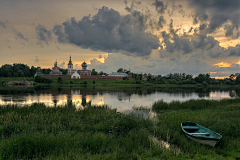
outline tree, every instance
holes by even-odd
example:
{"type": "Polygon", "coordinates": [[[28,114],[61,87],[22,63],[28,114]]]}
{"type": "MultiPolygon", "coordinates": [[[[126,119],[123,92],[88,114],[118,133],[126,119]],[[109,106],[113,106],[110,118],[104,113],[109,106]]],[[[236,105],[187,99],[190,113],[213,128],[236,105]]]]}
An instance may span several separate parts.
{"type": "Polygon", "coordinates": [[[240,84],[240,76],[239,74],[236,78],[236,84],[240,84]]]}
{"type": "Polygon", "coordinates": [[[18,78],[19,77],[24,77],[24,74],[22,70],[21,69],[17,71],[18,78]]]}
{"type": "Polygon", "coordinates": [[[41,81],[42,77],[40,75],[36,75],[34,79],[35,82],[41,83],[41,81]]]}
{"type": "Polygon", "coordinates": [[[208,84],[206,81],[203,81],[202,84],[203,87],[206,88],[208,84]]]}
{"type": "Polygon", "coordinates": [[[58,77],[58,83],[62,84],[63,82],[63,81],[62,77],[58,77]]]}
{"type": "Polygon", "coordinates": [[[120,73],[124,72],[123,71],[123,68],[119,68],[117,72],[120,73]]]}
{"type": "Polygon", "coordinates": [[[147,77],[147,81],[151,81],[152,79],[152,75],[149,73],[147,77]]]}
{"type": "Polygon", "coordinates": [[[96,69],[92,69],[91,74],[92,75],[97,75],[98,73],[98,72],[94,70],[96,69]]]}
{"type": "Polygon", "coordinates": [[[103,71],[102,71],[97,74],[102,75],[103,75],[103,71]]]}

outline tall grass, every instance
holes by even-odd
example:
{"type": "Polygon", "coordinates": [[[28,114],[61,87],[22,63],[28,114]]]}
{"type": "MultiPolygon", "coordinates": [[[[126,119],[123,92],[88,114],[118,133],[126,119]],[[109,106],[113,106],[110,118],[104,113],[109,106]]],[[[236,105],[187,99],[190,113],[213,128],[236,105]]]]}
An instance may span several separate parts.
{"type": "Polygon", "coordinates": [[[77,158],[82,159],[104,159],[144,159],[154,157],[164,157],[171,154],[162,155],[165,149],[153,144],[149,139],[150,131],[153,130],[153,123],[151,120],[139,119],[129,115],[117,114],[115,109],[110,109],[110,107],[106,105],[101,107],[88,105],[84,110],[76,110],[75,106],[71,104],[57,107],[49,108],[42,104],[32,104],[34,105],[24,107],[12,106],[0,106],[0,155],[1,159],[32,159],[36,158],[57,159],[73,159],[77,158]]]}
{"type": "MultiPolygon", "coordinates": [[[[161,101],[157,102],[153,105],[153,110],[159,113],[157,115],[158,120],[156,124],[150,119],[137,118],[131,115],[117,114],[116,109],[112,109],[106,105],[101,107],[89,104],[82,110],[77,110],[75,106],[70,103],[64,106],[50,108],[42,104],[34,104],[30,106],[20,107],[16,105],[0,106],[0,159],[111,159],[119,159],[240,159],[240,99],[229,99],[220,101],[202,100],[192,100],[185,102],[179,102],[165,103],[161,101]],[[216,132],[223,136],[219,143],[213,148],[193,142],[185,136],[181,129],[180,124],[186,121],[190,121],[195,122],[216,132]],[[166,149],[163,145],[159,145],[162,140],[170,144],[170,149],[166,149]]],[[[135,106],[135,111],[150,111],[142,107],[137,109],[135,106]]]]}
{"type": "Polygon", "coordinates": [[[198,110],[214,108],[227,105],[233,104],[240,103],[240,99],[238,98],[234,99],[222,99],[218,101],[216,100],[207,100],[203,99],[195,100],[194,99],[183,102],[177,101],[173,101],[169,103],[165,102],[163,102],[163,100],[156,101],[152,106],[153,111],[159,113],[167,111],[180,110],[184,109],[189,110],[198,110]]]}
{"type": "Polygon", "coordinates": [[[240,99],[224,99],[219,101],[209,100],[192,100],[185,102],[180,102],[176,101],[171,103],[166,103],[162,101],[155,102],[152,109],[159,113],[158,116],[158,123],[155,132],[158,137],[160,137],[171,144],[176,146],[181,149],[182,153],[186,153],[184,158],[197,159],[238,159],[240,158],[240,104],[240,99]],[[197,123],[218,133],[222,135],[222,139],[219,142],[214,149],[208,146],[202,145],[194,142],[185,136],[180,126],[181,122],[191,121],[197,123]]]}

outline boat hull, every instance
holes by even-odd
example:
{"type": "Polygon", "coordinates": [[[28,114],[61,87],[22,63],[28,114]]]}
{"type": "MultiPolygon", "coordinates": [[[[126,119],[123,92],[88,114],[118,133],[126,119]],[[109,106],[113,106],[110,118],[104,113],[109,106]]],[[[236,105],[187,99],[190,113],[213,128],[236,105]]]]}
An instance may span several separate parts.
{"type": "Polygon", "coordinates": [[[194,141],[198,143],[200,143],[204,145],[208,145],[212,147],[216,147],[215,146],[218,142],[218,140],[210,140],[204,139],[206,140],[201,139],[197,139],[190,136],[186,134],[187,137],[194,141]]]}
{"type": "Polygon", "coordinates": [[[187,137],[194,141],[202,144],[212,146],[210,147],[215,147],[215,145],[219,142],[222,137],[221,135],[211,130],[200,125],[196,123],[190,122],[185,122],[181,124],[181,126],[183,131],[187,137]]]}

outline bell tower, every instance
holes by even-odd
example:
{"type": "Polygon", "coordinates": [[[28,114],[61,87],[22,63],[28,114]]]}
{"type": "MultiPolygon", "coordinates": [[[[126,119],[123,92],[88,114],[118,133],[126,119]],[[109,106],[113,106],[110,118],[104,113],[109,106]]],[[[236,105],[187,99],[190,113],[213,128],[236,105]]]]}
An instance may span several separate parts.
{"type": "Polygon", "coordinates": [[[68,65],[68,70],[67,75],[72,75],[73,73],[73,65],[71,60],[71,56],[70,54],[70,59],[68,65]]]}

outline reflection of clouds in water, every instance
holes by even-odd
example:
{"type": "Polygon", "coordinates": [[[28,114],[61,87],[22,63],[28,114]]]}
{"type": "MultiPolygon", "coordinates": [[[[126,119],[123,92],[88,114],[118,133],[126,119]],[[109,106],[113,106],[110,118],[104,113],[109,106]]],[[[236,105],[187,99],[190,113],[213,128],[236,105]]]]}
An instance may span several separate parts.
{"type": "Polygon", "coordinates": [[[150,90],[149,91],[145,90],[125,91],[126,92],[118,91],[106,91],[96,92],[75,90],[70,90],[65,93],[52,91],[42,94],[35,94],[29,93],[22,95],[12,94],[8,94],[0,95],[0,104],[4,104],[8,103],[13,104],[27,104],[29,105],[33,103],[45,103],[47,106],[52,107],[56,105],[61,106],[71,102],[77,106],[77,108],[82,108],[84,104],[88,103],[90,100],[92,105],[102,105],[107,104],[113,108],[117,108],[118,111],[123,112],[126,110],[132,110],[132,107],[135,106],[151,107],[154,102],[159,100],[163,100],[165,102],[169,102],[178,100],[179,101],[186,101],[192,99],[197,99],[201,98],[206,99],[216,99],[236,97],[237,93],[233,90],[229,91],[209,91],[193,92],[195,91],[184,92],[171,90],[170,93],[162,91],[150,90]]]}
{"type": "Polygon", "coordinates": [[[210,98],[230,98],[229,93],[230,92],[210,92],[210,98]]]}

